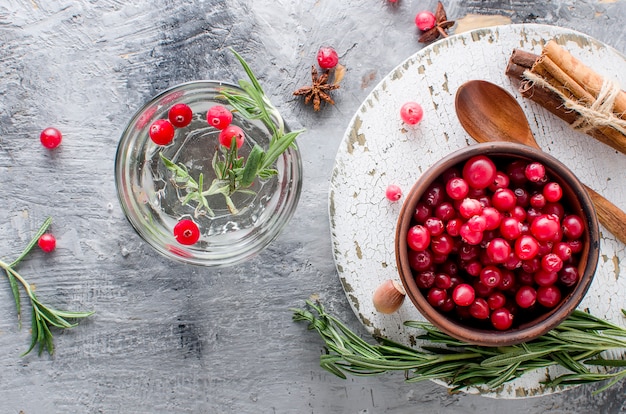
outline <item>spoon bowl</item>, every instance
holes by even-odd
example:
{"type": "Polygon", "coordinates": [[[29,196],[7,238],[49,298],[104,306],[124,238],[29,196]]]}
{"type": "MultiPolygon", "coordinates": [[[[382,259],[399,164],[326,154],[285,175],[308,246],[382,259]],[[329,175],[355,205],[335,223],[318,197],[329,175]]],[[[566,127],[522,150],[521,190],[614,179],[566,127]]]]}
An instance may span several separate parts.
{"type": "Polygon", "coordinates": [[[488,142],[503,141],[521,143],[535,148],[539,148],[521,107],[510,93],[495,84],[485,81],[478,80],[465,83],[457,91],[455,102],[456,113],[464,129],[475,139],[479,142],[488,142]]]}

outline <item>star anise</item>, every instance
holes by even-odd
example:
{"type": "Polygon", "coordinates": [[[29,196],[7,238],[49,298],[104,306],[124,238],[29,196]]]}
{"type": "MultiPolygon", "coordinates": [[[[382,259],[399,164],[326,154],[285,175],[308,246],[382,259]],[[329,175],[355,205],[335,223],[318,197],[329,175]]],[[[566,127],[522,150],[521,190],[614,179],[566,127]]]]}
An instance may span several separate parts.
{"type": "Polygon", "coordinates": [[[314,65],[312,67],[311,73],[312,79],[312,86],[301,87],[292,94],[299,96],[305,95],[305,105],[312,101],[313,101],[313,107],[315,111],[319,111],[322,100],[330,104],[334,105],[334,99],[327,93],[340,87],[338,83],[328,84],[329,71],[325,71],[320,75],[318,77],[318,72],[314,65]]]}
{"type": "Polygon", "coordinates": [[[420,37],[418,41],[422,43],[428,43],[433,41],[437,39],[441,36],[448,37],[447,30],[455,24],[454,20],[448,20],[443,4],[439,0],[435,14],[436,22],[434,27],[424,32],[420,37]]]}

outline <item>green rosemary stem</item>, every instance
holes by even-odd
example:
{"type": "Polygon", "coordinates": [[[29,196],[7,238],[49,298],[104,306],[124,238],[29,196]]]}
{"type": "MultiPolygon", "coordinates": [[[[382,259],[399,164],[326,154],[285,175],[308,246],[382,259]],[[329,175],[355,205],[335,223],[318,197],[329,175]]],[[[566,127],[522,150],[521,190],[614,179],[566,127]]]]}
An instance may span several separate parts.
{"type": "Polygon", "coordinates": [[[26,294],[29,298],[32,309],[32,337],[30,346],[27,351],[21,355],[26,356],[38,343],[40,356],[44,349],[51,355],[54,353],[53,335],[49,328],[53,326],[62,329],[66,329],[74,327],[78,323],[72,323],[67,320],[85,318],[93,314],[95,312],[73,312],[58,310],[52,308],[44,304],[38,299],[31,286],[14,268],[32,249],[36,245],[39,238],[47,229],[51,223],[51,218],[47,218],[31,240],[24,249],[17,259],[9,264],[4,261],[0,260],[0,266],[5,272],[9,280],[16,305],[19,326],[21,327],[21,305],[19,287],[17,281],[21,284],[26,294]]]}
{"type": "Polygon", "coordinates": [[[534,340],[517,345],[498,348],[470,345],[444,334],[428,323],[412,321],[405,322],[405,326],[422,330],[422,334],[417,337],[425,342],[420,348],[412,348],[384,338],[378,338],[379,344],[369,344],[353,332],[338,319],[327,313],[320,302],[306,301],[306,309],[292,309],[294,321],[308,321],[308,330],[316,330],[325,343],[326,353],[320,359],[320,366],[345,380],[347,373],[358,375],[375,375],[392,371],[404,371],[407,382],[413,382],[434,379],[446,382],[455,392],[471,386],[478,386],[483,389],[496,390],[504,384],[529,372],[554,366],[560,366],[570,372],[542,382],[549,387],[558,387],[609,380],[608,384],[595,392],[602,392],[626,377],[626,359],[606,359],[600,356],[606,351],[626,349],[626,329],[583,312],[577,310],[562,324],[547,334],[534,340]],[[592,366],[604,367],[607,373],[591,371],[592,366]]]}

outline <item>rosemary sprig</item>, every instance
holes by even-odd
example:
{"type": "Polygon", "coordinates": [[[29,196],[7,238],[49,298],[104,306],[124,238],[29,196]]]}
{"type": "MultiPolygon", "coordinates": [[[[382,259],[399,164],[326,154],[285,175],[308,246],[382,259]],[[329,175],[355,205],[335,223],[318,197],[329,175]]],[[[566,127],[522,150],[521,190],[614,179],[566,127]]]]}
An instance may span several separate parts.
{"type": "Polygon", "coordinates": [[[44,234],[47,229],[52,222],[51,218],[47,218],[35,235],[22,252],[13,262],[9,263],[0,260],[0,266],[5,272],[9,281],[16,305],[18,323],[21,328],[21,304],[19,286],[21,284],[29,298],[32,308],[32,338],[30,346],[27,351],[21,355],[24,356],[31,352],[38,343],[39,345],[38,353],[41,355],[44,349],[51,355],[54,353],[53,335],[50,329],[52,327],[63,329],[73,328],[78,323],[72,323],[67,320],[85,318],[93,314],[93,312],[73,312],[57,310],[42,303],[35,294],[32,287],[15,269],[20,262],[32,249],[36,244],[40,236],[44,234]]]}
{"type": "Polygon", "coordinates": [[[234,138],[230,148],[219,147],[214,156],[212,166],[216,177],[206,191],[202,185],[203,177],[202,173],[197,181],[192,178],[184,165],[178,165],[160,154],[166,168],[173,172],[173,178],[176,183],[188,191],[181,203],[186,204],[192,201],[196,203],[195,215],[208,214],[213,216],[207,197],[219,194],[224,196],[229,211],[233,214],[237,214],[238,210],[230,197],[237,192],[250,192],[249,188],[257,177],[261,179],[267,179],[277,174],[274,164],[279,157],[290,147],[294,145],[294,141],[304,130],[285,132],[285,127],[282,118],[265,93],[255,75],[247,63],[235,50],[231,48],[232,52],[240,63],[247,75],[249,80],[239,80],[238,84],[243,92],[234,91],[225,88],[218,97],[226,101],[247,120],[261,120],[272,134],[267,150],[255,145],[246,159],[239,156],[234,138]]]}
{"type": "Polygon", "coordinates": [[[626,359],[607,359],[602,356],[605,351],[626,349],[626,329],[581,311],[576,310],[566,321],[548,333],[534,340],[518,345],[498,348],[470,345],[444,334],[428,323],[407,320],[404,325],[423,331],[418,337],[431,345],[423,345],[421,349],[408,347],[382,337],[375,338],[380,342],[374,345],[368,343],[359,337],[337,318],[327,313],[320,302],[306,301],[307,309],[292,309],[294,321],[308,321],[308,330],[316,330],[325,343],[326,353],[320,357],[320,366],[345,380],[347,373],[355,375],[375,375],[390,371],[404,371],[407,382],[415,382],[431,379],[444,380],[455,392],[474,385],[494,390],[503,384],[536,369],[559,365],[570,372],[553,378],[548,378],[542,383],[549,387],[556,387],[610,380],[594,393],[602,392],[626,377],[626,359]],[[610,368],[609,372],[596,372],[591,370],[592,365],[610,368]]]}

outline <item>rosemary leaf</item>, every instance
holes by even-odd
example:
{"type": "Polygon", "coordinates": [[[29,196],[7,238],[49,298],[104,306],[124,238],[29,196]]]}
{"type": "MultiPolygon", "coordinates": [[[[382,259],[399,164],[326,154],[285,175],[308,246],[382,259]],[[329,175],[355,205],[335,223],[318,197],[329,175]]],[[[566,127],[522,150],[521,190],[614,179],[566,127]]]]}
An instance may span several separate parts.
{"type": "Polygon", "coordinates": [[[446,382],[454,392],[473,386],[479,386],[484,389],[497,389],[504,384],[529,372],[558,365],[570,372],[544,382],[546,386],[555,387],[610,380],[610,384],[600,389],[604,390],[626,377],[626,369],[610,373],[593,373],[587,367],[593,365],[608,368],[621,368],[626,366],[626,361],[598,358],[599,353],[614,349],[626,349],[626,341],[620,340],[626,330],[608,322],[578,311],[562,325],[542,337],[519,345],[495,348],[466,344],[439,331],[427,322],[405,321],[405,326],[422,330],[420,337],[426,343],[420,348],[412,348],[384,338],[377,338],[379,344],[373,346],[354,333],[335,317],[327,313],[320,302],[305,301],[308,309],[293,309],[293,321],[308,321],[308,330],[316,330],[324,341],[327,353],[320,358],[320,366],[342,378],[346,378],[346,373],[357,375],[374,375],[391,371],[405,371],[406,382],[417,382],[430,379],[446,382]],[[586,341],[586,349],[581,346],[581,341],[586,341]]]}

